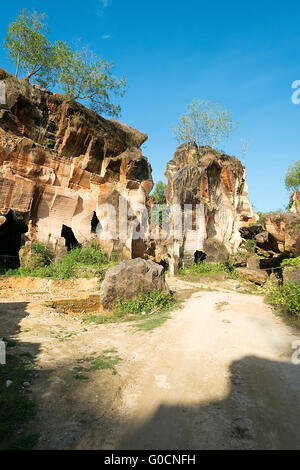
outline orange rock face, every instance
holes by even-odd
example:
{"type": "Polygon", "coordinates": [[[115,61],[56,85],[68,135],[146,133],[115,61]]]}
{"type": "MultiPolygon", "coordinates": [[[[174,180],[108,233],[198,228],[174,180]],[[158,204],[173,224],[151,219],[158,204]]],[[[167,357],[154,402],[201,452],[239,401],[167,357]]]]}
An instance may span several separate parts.
{"type": "Polygon", "coordinates": [[[63,97],[18,81],[0,68],[0,81],[5,84],[5,104],[0,104],[0,222],[5,224],[4,217],[12,211],[24,220],[29,226],[26,236],[29,241],[38,240],[56,245],[66,242],[62,237],[63,226],[71,229],[79,244],[98,237],[99,241],[108,252],[117,251],[124,252],[124,256],[129,257],[133,256],[130,232],[122,242],[110,239],[102,240],[92,223],[98,219],[99,226],[105,226],[108,217],[101,208],[104,203],[113,205],[119,218],[119,198],[123,199],[129,207],[134,208],[135,203],[144,203],[153,186],[150,164],[142,154],[140,147],[147,139],[146,135],[117,121],[105,119],[76,102],[67,101],[63,97]]]}
{"type": "Polygon", "coordinates": [[[241,227],[254,218],[253,211],[248,199],[248,190],[245,178],[245,169],[237,158],[228,156],[215,151],[209,147],[198,147],[194,144],[188,146],[184,144],[178,148],[172,160],[168,163],[166,173],[168,180],[167,199],[170,206],[177,205],[182,207],[188,205],[184,211],[187,216],[189,211],[193,220],[198,210],[198,221],[193,224],[193,230],[174,236],[173,241],[169,246],[169,257],[175,265],[180,259],[189,262],[194,260],[195,251],[206,251],[206,240],[214,240],[225,248],[229,253],[237,249],[242,241],[239,231],[241,227]]]}

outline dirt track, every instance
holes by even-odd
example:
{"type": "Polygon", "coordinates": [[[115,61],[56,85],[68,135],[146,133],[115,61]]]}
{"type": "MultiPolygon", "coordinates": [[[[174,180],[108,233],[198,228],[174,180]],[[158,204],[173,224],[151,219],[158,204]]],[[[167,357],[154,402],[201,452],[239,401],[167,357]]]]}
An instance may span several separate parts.
{"type": "MultiPolygon", "coordinates": [[[[300,448],[300,366],[291,364],[292,342],[300,338],[300,333],[285,325],[264,303],[262,297],[220,289],[215,291],[200,290],[192,295],[181,310],[175,311],[164,325],[149,333],[139,332],[130,324],[96,325],[88,326],[49,314],[41,308],[41,301],[28,303],[9,300],[1,310],[0,315],[6,322],[7,330],[11,321],[19,321],[19,331],[14,332],[25,349],[31,349],[40,371],[33,384],[33,398],[38,404],[38,415],[30,430],[41,434],[38,448],[44,449],[269,449],[300,448]],[[72,368],[76,359],[108,347],[117,349],[122,359],[116,377],[109,371],[97,371],[84,383],[75,380],[72,368]]],[[[188,286],[174,279],[172,286],[179,290],[188,286]]]]}

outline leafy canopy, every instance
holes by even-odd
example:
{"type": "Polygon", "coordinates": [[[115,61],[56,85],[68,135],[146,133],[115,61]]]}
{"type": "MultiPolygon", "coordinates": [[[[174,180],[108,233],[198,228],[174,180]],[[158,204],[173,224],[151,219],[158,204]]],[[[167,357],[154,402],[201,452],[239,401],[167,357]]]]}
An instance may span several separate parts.
{"type": "Polygon", "coordinates": [[[167,185],[162,182],[163,181],[158,181],[155,186],[155,188],[151,196],[156,204],[166,204],[166,193],[167,185]]]}
{"type": "Polygon", "coordinates": [[[232,120],[232,112],[224,108],[219,104],[208,101],[194,100],[187,108],[187,113],[180,116],[179,122],[174,128],[174,132],[176,139],[179,143],[183,142],[190,143],[195,143],[199,146],[204,146],[208,145],[216,149],[216,145],[221,141],[229,137],[238,124],[232,120]]]}
{"type": "Polygon", "coordinates": [[[285,182],[286,188],[289,190],[294,190],[300,187],[300,160],[299,160],[289,167],[286,175],[285,182]]]}
{"type": "Polygon", "coordinates": [[[67,43],[60,41],[54,45],[54,56],[58,77],[57,81],[63,92],[68,95],[71,99],[88,101],[90,108],[99,113],[105,113],[112,116],[118,116],[120,113],[120,106],[111,103],[110,98],[111,93],[117,96],[124,96],[126,85],[126,79],[119,80],[113,77],[111,70],[113,65],[100,58],[94,53],[86,47],[82,47],[80,50],[73,52],[67,43]]]}
{"type": "Polygon", "coordinates": [[[17,19],[10,24],[7,29],[7,35],[5,39],[4,48],[8,50],[10,58],[16,65],[16,78],[20,72],[26,73],[25,77],[29,82],[32,77],[42,86],[52,85],[61,90],[72,100],[84,100],[94,111],[112,116],[119,116],[121,106],[111,103],[111,95],[124,96],[126,85],[126,79],[117,80],[111,73],[113,65],[100,58],[86,47],[73,51],[65,41],[56,41],[53,46],[46,36],[49,32],[46,21],[45,13],[40,14],[35,11],[31,12],[23,9],[17,19]]]}
{"type": "Polygon", "coordinates": [[[36,11],[30,12],[22,8],[20,15],[7,27],[7,35],[5,39],[4,48],[9,51],[9,56],[16,66],[15,76],[18,77],[19,72],[25,72],[27,80],[34,76],[38,82],[44,83],[45,79],[49,74],[53,65],[52,58],[51,43],[47,38],[48,28],[46,22],[46,15],[37,13],[36,11]]]}

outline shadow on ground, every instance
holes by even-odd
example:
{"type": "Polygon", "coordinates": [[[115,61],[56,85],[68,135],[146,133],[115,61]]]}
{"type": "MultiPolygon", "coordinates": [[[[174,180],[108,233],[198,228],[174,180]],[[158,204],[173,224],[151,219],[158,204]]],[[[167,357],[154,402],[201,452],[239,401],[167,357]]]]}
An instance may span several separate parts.
{"type": "Polygon", "coordinates": [[[162,450],[205,449],[300,449],[300,367],[292,364],[271,361],[254,357],[248,357],[232,363],[230,371],[231,375],[231,389],[229,394],[224,400],[208,403],[198,406],[169,406],[163,403],[148,421],[138,427],[131,423],[128,427],[124,437],[117,447],[122,450],[143,449],[149,450],[158,449],[162,450]]]}

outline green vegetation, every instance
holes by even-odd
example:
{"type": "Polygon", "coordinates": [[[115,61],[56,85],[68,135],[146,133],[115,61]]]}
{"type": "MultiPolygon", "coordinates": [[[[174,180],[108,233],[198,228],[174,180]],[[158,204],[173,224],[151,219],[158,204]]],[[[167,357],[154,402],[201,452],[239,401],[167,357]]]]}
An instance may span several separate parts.
{"type": "Polygon", "coordinates": [[[256,241],[253,239],[248,239],[250,240],[246,240],[245,245],[246,250],[250,253],[255,253],[256,249],[256,241]]]}
{"type": "Polygon", "coordinates": [[[274,286],[270,287],[266,297],[267,302],[279,308],[285,312],[297,317],[300,318],[300,285],[292,282],[291,283],[285,284],[281,286],[274,286]]]}
{"type": "Polygon", "coordinates": [[[184,142],[189,143],[195,143],[199,146],[203,146],[207,145],[215,148],[219,142],[229,137],[238,124],[232,120],[232,112],[224,108],[218,103],[207,102],[199,100],[194,100],[187,108],[187,113],[180,116],[179,124],[174,127],[174,132],[176,140],[180,143],[184,142]]]}
{"type": "Polygon", "coordinates": [[[51,42],[45,37],[48,32],[45,14],[40,14],[34,11],[30,12],[23,9],[17,19],[10,24],[7,29],[7,35],[5,39],[4,48],[8,50],[10,59],[15,63],[16,67],[15,77],[18,77],[19,72],[25,72],[28,82],[33,76],[39,83],[44,84],[48,78],[52,68],[53,68],[51,48],[51,42]]]}
{"type": "Polygon", "coordinates": [[[153,226],[157,226],[162,227],[164,221],[170,222],[169,221],[170,209],[167,205],[166,197],[166,193],[167,185],[160,181],[156,183],[155,188],[151,195],[154,202],[154,206],[152,208],[150,216],[153,226]]]}
{"type": "Polygon", "coordinates": [[[118,356],[116,348],[103,351],[101,355],[94,355],[90,357],[82,359],[77,360],[77,364],[83,364],[72,369],[78,373],[73,377],[78,380],[88,380],[90,377],[80,374],[83,372],[88,373],[93,371],[104,370],[111,370],[115,376],[117,373],[116,366],[120,363],[122,359],[118,356]]]}
{"type": "MultiPolygon", "coordinates": [[[[56,260],[54,251],[50,248],[40,242],[36,242],[31,245],[31,252],[23,258],[22,266],[17,269],[9,269],[7,271],[4,267],[0,268],[0,274],[7,276],[23,276],[49,278],[65,280],[73,278],[96,277],[103,279],[107,270],[118,261],[109,261],[107,257],[96,242],[91,242],[86,246],[78,247],[74,248],[61,259],[56,260]]],[[[24,253],[21,252],[21,260],[24,253]]]]}
{"type": "Polygon", "coordinates": [[[228,262],[229,263],[223,263],[219,262],[215,263],[209,263],[203,260],[202,262],[190,264],[185,267],[180,269],[179,274],[181,276],[189,276],[191,275],[195,277],[210,275],[213,275],[217,273],[222,273],[229,277],[236,279],[238,276],[232,264],[228,262]]]}
{"type": "Polygon", "coordinates": [[[299,257],[289,259],[285,259],[281,264],[282,267],[288,266],[296,269],[300,269],[300,256],[297,256],[299,257]]]}
{"type": "Polygon", "coordinates": [[[126,79],[117,80],[112,74],[113,65],[100,58],[92,51],[85,47],[74,51],[65,41],[56,41],[53,45],[47,37],[49,32],[45,14],[22,9],[20,15],[8,26],[4,46],[8,51],[9,57],[16,66],[15,78],[18,78],[19,73],[25,72],[25,79],[28,83],[32,79],[44,87],[51,85],[57,88],[71,100],[82,100],[88,103],[92,110],[101,113],[105,113],[111,116],[118,116],[120,112],[120,106],[112,103],[109,95],[123,96],[126,88],[126,79]]]}
{"type": "Polygon", "coordinates": [[[158,181],[156,184],[154,189],[152,193],[151,194],[152,199],[153,199],[155,204],[166,204],[166,193],[167,185],[162,182],[163,181],[158,181]]]}
{"type": "MultiPolygon", "coordinates": [[[[8,353],[6,356],[6,365],[0,365],[0,400],[1,404],[0,411],[0,449],[13,450],[28,450],[34,447],[38,439],[38,435],[26,434],[25,428],[27,423],[35,417],[35,407],[33,402],[26,397],[22,386],[24,382],[29,382],[32,376],[33,370],[32,360],[23,354],[20,355],[8,353]],[[8,379],[12,382],[9,387],[5,386],[8,379]]],[[[12,347],[12,342],[7,342],[7,348],[12,347]]]]}
{"type": "Polygon", "coordinates": [[[118,299],[115,306],[116,311],[122,315],[126,315],[131,314],[136,315],[141,313],[148,314],[155,311],[168,309],[174,305],[174,299],[173,295],[166,292],[159,292],[154,290],[149,294],[145,294],[141,293],[136,299],[132,300],[126,300],[118,299]]]}
{"type": "Polygon", "coordinates": [[[138,321],[137,328],[142,330],[149,331],[163,324],[168,318],[168,312],[176,303],[176,298],[172,293],[153,291],[151,294],[145,294],[141,293],[136,299],[124,301],[120,299],[117,300],[114,310],[105,314],[100,315],[94,314],[86,317],[86,321],[90,323],[102,324],[132,321],[138,321]]]}
{"type": "Polygon", "coordinates": [[[286,188],[289,190],[294,190],[300,187],[300,160],[299,160],[289,167],[286,175],[285,182],[286,188]]]}

